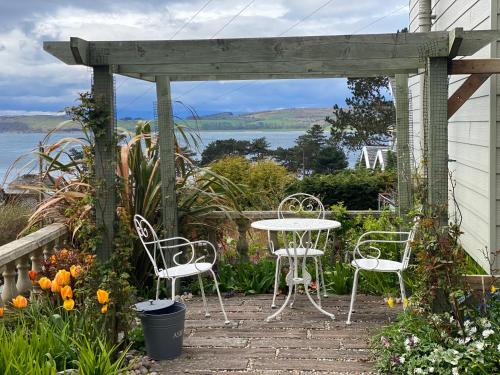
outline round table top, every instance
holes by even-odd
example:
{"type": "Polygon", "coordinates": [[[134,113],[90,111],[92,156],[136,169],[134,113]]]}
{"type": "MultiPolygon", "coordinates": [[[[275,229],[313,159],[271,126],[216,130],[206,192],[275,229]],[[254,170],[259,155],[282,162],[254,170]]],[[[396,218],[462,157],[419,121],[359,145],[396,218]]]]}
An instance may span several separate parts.
{"type": "Polygon", "coordinates": [[[250,224],[252,228],[271,231],[296,231],[319,230],[323,230],[339,228],[342,224],[340,222],[333,220],[307,218],[286,218],[282,219],[272,219],[255,221],[250,224]]]}

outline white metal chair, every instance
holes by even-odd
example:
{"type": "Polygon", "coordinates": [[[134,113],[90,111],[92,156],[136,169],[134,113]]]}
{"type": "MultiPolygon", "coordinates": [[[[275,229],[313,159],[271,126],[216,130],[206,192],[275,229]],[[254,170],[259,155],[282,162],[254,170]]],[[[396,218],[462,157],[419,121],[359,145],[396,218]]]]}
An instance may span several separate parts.
{"type": "MultiPolygon", "coordinates": [[[[321,259],[325,252],[330,230],[325,231],[311,231],[307,233],[309,242],[309,246],[300,246],[293,250],[296,254],[290,254],[291,249],[287,246],[277,249],[274,248],[274,243],[271,239],[271,233],[268,231],[268,238],[269,246],[273,255],[277,257],[276,263],[274,289],[273,298],[271,307],[276,309],[276,298],[279,282],[282,258],[287,258],[291,266],[294,257],[297,258],[303,257],[312,258],[315,263],[318,304],[321,306],[321,293],[320,288],[323,287],[324,298],[328,296],[326,290],[321,259]],[[322,232],[326,232],[325,240],[322,248],[318,248],[319,243],[322,232]]],[[[285,198],[280,204],[278,208],[278,219],[283,219],[289,217],[297,217],[302,216],[319,219],[325,219],[325,210],[321,201],[316,197],[312,195],[304,193],[296,193],[285,198]]],[[[294,297],[290,306],[293,307],[297,291],[295,286],[294,297]]],[[[298,241],[294,238],[293,242],[300,243],[304,242],[302,238],[298,241]]],[[[283,241],[286,241],[286,233],[282,232],[283,241]]]]}
{"type": "Polygon", "coordinates": [[[348,317],[346,324],[351,324],[351,318],[353,311],[356,297],[359,273],[362,270],[376,272],[393,272],[397,274],[399,281],[402,301],[406,299],[404,282],[402,275],[403,271],[407,269],[409,263],[411,252],[411,242],[413,241],[418,225],[418,219],[416,219],[413,228],[409,231],[405,232],[395,231],[373,231],[367,232],[360,236],[353,251],[353,259],[351,263],[355,268],[355,271],[351,299],[348,317]],[[405,244],[401,261],[396,261],[385,259],[380,259],[381,253],[380,249],[371,244],[386,243],[405,244]],[[375,251],[375,255],[363,254],[361,250],[363,247],[369,250],[375,251]],[[381,235],[390,238],[399,237],[399,239],[380,239],[381,235]],[[376,238],[372,237],[376,234],[376,238]]]}
{"type": "Polygon", "coordinates": [[[201,274],[205,272],[210,272],[213,277],[221,308],[226,324],[230,323],[227,317],[223,304],[216,276],[212,268],[216,261],[217,255],[214,245],[208,241],[191,241],[182,237],[176,237],[165,239],[159,239],[155,231],[149,222],[143,217],[136,214],[134,217],[134,224],[143,245],[152,264],[157,280],[156,299],[159,298],[160,279],[171,280],[171,295],[173,300],[175,297],[175,283],[177,279],[185,277],[197,275],[200,285],[204,308],[206,317],[210,316],[204,290],[201,274]],[[196,248],[203,248],[214,253],[212,262],[205,261],[205,255],[195,258],[196,254],[196,248]],[[173,255],[171,259],[175,266],[168,267],[165,252],[177,251],[175,250],[181,250],[173,255]],[[192,253],[187,255],[188,261],[185,263],[178,263],[178,257],[182,254],[184,254],[186,249],[192,253]],[[163,268],[157,266],[160,260],[163,264],[163,268]]]}

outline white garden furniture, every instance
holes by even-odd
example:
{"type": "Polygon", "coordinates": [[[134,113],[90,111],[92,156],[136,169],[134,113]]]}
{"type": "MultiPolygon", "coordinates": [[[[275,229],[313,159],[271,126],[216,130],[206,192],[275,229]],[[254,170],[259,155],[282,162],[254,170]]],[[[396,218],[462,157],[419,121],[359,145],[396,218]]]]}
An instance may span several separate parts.
{"type": "Polygon", "coordinates": [[[165,239],[159,239],[155,231],[149,222],[143,217],[136,214],[134,217],[134,224],[140,239],[152,264],[157,280],[156,299],[159,298],[160,279],[171,280],[171,292],[172,300],[175,300],[175,284],[177,279],[185,277],[197,275],[199,281],[206,317],[210,316],[204,290],[201,274],[207,272],[211,273],[218,296],[221,308],[226,324],[230,323],[227,317],[223,304],[216,276],[212,268],[216,261],[217,255],[215,247],[208,241],[191,241],[182,237],[176,237],[165,239]],[[205,260],[205,255],[196,258],[196,249],[204,249],[209,252],[213,252],[213,261],[209,262],[205,260]],[[175,266],[168,266],[166,254],[177,251],[181,250],[170,257],[175,266]],[[185,263],[179,263],[178,256],[185,255],[189,260],[185,263]],[[157,265],[161,261],[160,266],[157,265]]]}
{"type": "MultiPolygon", "coordinates": [[[[316,197],[312,195],[304,193],[296,193],[285,198],[280,204],[278,208],[278,219],[285,219],[288,217],[293,217],[304,216],[308,218],[325,219],[325,210],[321,201],[316,197]]],[[[319,305],[321,305],[321,285],[323,288],[324,297],[327,297],[326,287],[325,283],[321,258],[324,254],[329,236],[329,230],[328,228],[322,249],[318,248],[320,238],[321,234],[321,230],[313,232],[309,231],[307,235],[309,241],[314,243],[308,249],[304,246],[295,249],[297,257],[303,257],[307,251],[307,257],[311,258],[315,261],[317,291],[319,305]]],[[[274,249],[275,244],[271,239],[271,232],[268,230],[268,241],[271,252],[277,257],[276,264],[273,297],[271,307],[276,308],[275,302],[278,289],[281,266],[281,261],[284,256],[290,259],[290,255],[286,248],[274,249]]],[[[285,239],[285,232],[282,230],[282,238],[285,239]]]]}
{"type": "MultiPolygon", "coordinates": [[[[268,231],[268,233],[273,232],[282,232],[284,240],[284,252],[278,256],[278,261],[283,257],[287,258],[290,264],[290,269],[286,277],[286,282],[289,289],[286,299],[282,306],[273,314],[265,319],[268,321],[279,315],[288,304],[294,289],[296,294],[296,285],[304,284],[304,289],[307,296],[314,307],[324,314],[334,319],[334,315],[322,309],[318,283],[318,304],[312,297],[309,292],[309,287],[312,280],[311,276],[307,270],[307,258],[310,257],[310,251],[316,254],[319,239],[319,235],[314,241],[311,240],[313,231],[319,233],[324,232],[329,233],[331,229],[340,227],[340,223],[334,220],[330,220],[311,218],[281,218],[283,219],[262,220],[254,222],[250,225],[254,228],[268,231]],[[290,239],[286,234],[291,234],[290,239]]],[[[316,274],[319,275],[318,268],[318,263],[316,263],[316,274]]],[[[278,270],[275,277],[279,277],[278,270]]],[[[279,270],[279,263],[276,268],[279,270]]]]}
{"type": "Polygon", "coordinates": [[[359,273],[361,270],[375,272],[392,272],[397,274],[399,279],[402,302],[406,299],[404,282],[402,275],[403,271],[407,269],[409,263],[411,252],[411,243],[414,239],[418,224],[417,219],[412,229],[406,232],[398,231],[373,231],[367,232],[360,236],[353,251],[353,259],[351,263],[355,268],[350,307],[346,324],[351,324],[351,317],[354,310],[354,306],[357,290],[359,273]],[[379,243],[387,243],[404,244],[403,254],[400,262],[386,259],[380,259],[381,254],[381,250],[375,246],[373,246],[379,243]],[[363,250],[375,251],[373,256],[362,252],[363,250]]]}

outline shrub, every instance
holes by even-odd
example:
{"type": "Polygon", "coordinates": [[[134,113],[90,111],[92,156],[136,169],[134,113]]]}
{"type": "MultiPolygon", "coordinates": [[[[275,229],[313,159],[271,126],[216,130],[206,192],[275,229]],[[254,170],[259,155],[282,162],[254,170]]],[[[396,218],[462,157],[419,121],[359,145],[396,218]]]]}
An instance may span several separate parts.
{"type": "Polygon", "coordinates": [[[19,233],[24,229],[28,222],[29,217],[32,213],[32,209],[21,204],[15,203],[8,203],[4,205],[0,204],[0,246],[16,239],[19,233]]]}
{"type": "Polygon", "coordinates": [[[276,209],[280,202],[286,195],[286,188],[295,181],[295,177],[284,167],[270,160],[264,160],[256,162],[252,162],[240,156],[230,156],[211,164],[212,171],[230,180],[242,188],[243,194],[239,200],[242,209],[267,210],[271,210],[276,209]]]}
{"type": "Polygon", "coordinates": [[[396,182],[396,174],[392,171],[374,171],[361,169],[340,171],[334,174],[322,175],[318,174],[307,177],[300,181],[298,180],[287,189],[288,193],[302,192],[314,195],[320,198],[325,206],[330,206],[343,201],[347,209],[352,210],[378,209],[378,194],[382,192],[393,190],[396,182]]]}

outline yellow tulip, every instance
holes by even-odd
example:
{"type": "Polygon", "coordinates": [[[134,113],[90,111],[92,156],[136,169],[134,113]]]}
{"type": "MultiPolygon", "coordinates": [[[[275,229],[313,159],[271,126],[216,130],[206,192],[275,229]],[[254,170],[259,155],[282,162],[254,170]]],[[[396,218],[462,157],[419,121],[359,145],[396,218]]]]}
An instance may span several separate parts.
{"type": "Polygon", "coordinates": [[[46,290],[50,289],[52,284],[51,280],[46,277],[41,277],[38,282],[41,289],[46,290]]]}
{"type": "Polygon", "coordinates": [[[67,271],[63,269],[62,269],[58,271],[55,277],[55,279],[60,286],[64,286],[69,284],[70,282],[70,276],[71,276],[70,272],[67,271]]]}
{"type": "Polygon", "coordinates": [[[75,301],[71,298],[67,299],[66,299],[63,304],[64,309],[67,309],[65,310],[69,311],[73,310],[75,303],[75,301]]]}
{"type": "Polygon", "coordinates": [[[61,297],[64,299],[72,299],[73,295],[72,289],[71,286],[67,285],[63,287],[62,287],[60,291],[61,297]]]}
{"type": "Polygon", "coordinates": [[[497,290],[498,289],[494,286],[496,285],[491,285],[490,290],[490,291],[493,295],[497,290]]]}
{"type": "Polygon", "coordinates": [[[4,308],[2,307],[0,307],[0,318],[3,317],[4,313],[4,308]]]}
{"type": "Polygon", "coordinates": [[[102,304],[107,304],[109,300],[109,294],[107,291],[100,289],[98,289],[97,292],[97,298],[99,303],[102,304]]]}
{"type": "Polygon", "coordinates": [[[404,298],[403,303],[404,308],[407,308],[409,304],[409,302],[408,298],[404,298]]]}
{"type": "Polygon", "coordinates": [[[70,272],[72,277],[75,278],[77,277],[80,272],[81,272],[82,268],[80,265],[72,265],[70,268],[70,272]]]}
{"type": "Polygon", "coordinates": [[[12,299],[12,303],[14,306],[15,307],[20,309],[25,308],[26,308],[28,304],[28,300],[23,296],[22,295],[18,295],[17,297],[12,299]]]}
{"type": "Polygon", "coordinates": [[[395,302],[393,298],[391,297],[389,297],[387,301],[388,306],[391,308],[393,308],[395,304],[395,302]]]}
{"type": "Polygon", "coordinates": [[[59,293],[61,290],[61,286],[57,281],[55,278],[51,283],[51,291],[54,293],[59,293]]]}
{"type": "Polygon", "coordinates": [[[106,304],[104,304],[101,309],[101,313],[105,314],[106,312],[107,314],[108,309],[108,305],[106,304]]]}

